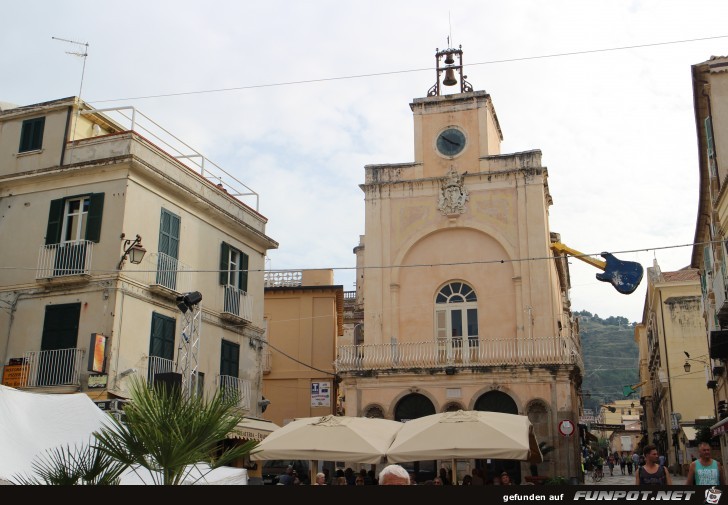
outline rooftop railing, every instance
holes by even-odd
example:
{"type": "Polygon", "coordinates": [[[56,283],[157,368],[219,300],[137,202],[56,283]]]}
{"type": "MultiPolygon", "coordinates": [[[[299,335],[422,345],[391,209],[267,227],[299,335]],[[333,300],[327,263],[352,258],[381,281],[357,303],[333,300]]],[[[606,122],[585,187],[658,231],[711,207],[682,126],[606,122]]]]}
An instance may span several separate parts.
{"type": "Polygon", "coordinates": [[[244,201],[244,198],[254,198],[255,202],[254,209],[259,212],[259,195],[244,183],[161,126],[135,108],[130,106],[95,109],[81,111],[82,115],[95,114],[108,115],[112,120],[130,131],[136,131],[149,140],[159,144],[171,155],[189,168],[197,172],[203,177],[222,189],[230,195],[244,201]]]}

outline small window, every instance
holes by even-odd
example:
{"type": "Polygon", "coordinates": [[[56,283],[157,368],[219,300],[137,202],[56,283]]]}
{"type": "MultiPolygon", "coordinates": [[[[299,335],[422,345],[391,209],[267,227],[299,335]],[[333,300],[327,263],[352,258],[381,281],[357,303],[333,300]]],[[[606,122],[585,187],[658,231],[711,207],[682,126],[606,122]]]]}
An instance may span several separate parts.
{"type": "Polygon", "coordinates": [[[39,150],[42,148],[43,133],[44,129],[45,117],[24,120],[22,124],[20,143],[19,149],[19,153],[39,150]]]}

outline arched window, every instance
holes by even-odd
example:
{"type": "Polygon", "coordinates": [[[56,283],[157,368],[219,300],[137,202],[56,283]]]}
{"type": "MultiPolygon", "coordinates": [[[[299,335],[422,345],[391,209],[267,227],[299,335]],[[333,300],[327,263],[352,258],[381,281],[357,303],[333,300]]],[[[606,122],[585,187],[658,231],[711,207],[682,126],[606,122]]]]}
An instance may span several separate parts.
{"type": "Polygon", "coordinates": [[[383,419],[385,418],[383,409],[377,405],[367,407],[364,411],[364,417],[371,418],[376,418],[383,419]]]}
{"type": "Polygon", "coordinates": [[[477,296],[472,287],[462,281],[451,281],[439,290],[435,299],[435,336],[437,341],[446,352],[445,356],[448,361],[457,360],[466,360],[469,356],[478,346],[478,325],[477,296]],[[467,345],[463,350],[464,338],[467,345]]]}

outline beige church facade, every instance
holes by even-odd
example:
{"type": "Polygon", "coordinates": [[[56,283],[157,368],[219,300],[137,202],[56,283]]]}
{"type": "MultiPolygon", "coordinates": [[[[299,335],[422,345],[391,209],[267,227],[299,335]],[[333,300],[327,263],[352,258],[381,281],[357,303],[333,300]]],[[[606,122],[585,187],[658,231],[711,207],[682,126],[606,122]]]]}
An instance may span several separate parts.
{"type": "MultiPolygon", "coordinates": [[[[363,324],[350,345],[339,345],[336,364],[346,415],[381,417],[402,421],[448,410],[485,410],[527,415],[532,420],[539,440],[557,448],[538,469],[541,475],[579,476],[579,436],[562,437],[558,428],[561,421],[578,422],[583,367],[578,329],[570,311],[568,266],[564,258],[555,258],[550,245],[560,239],[549,227],[549,207],[553,204],[540,151],[501,154],[502,134],[491,96],[483,91],[473,91],[460,72],[460,94],[442,95],[439,80],[427,97],[415,99],[410,105],[414,118],[414,162],[365,166],[365,232],[357,249],[357,303],[363,307],[363,324]]],[[[490,473],[506,469],[517,474],[521,483],[529,472],[527,463],[487,461],[468,461],[490,473]]],[[[412,469],[425,474],[448,462],[418,462],[412,469]]]]}

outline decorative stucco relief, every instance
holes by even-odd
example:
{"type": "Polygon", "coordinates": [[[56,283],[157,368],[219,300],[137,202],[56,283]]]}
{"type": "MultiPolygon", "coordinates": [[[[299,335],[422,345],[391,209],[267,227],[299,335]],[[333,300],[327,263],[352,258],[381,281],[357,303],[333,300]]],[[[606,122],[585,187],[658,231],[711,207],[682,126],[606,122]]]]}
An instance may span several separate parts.
{"type": "Polygon", "coordinates": [[[449,217],[459,215],[465,213],[466,209],[465,205],[469,198],[468,193],[464,186],[463,182],[464,176],[459,175],[452,166],[443,180],[439,198],[438,209],[445,215],[449,217]]]}

